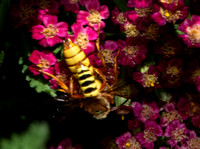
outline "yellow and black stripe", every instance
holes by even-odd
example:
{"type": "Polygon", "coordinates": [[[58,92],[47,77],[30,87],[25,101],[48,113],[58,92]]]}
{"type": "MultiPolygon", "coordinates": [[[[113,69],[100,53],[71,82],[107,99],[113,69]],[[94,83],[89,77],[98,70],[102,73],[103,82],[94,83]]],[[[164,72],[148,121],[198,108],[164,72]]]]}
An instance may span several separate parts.
{"type": "Polygon", "coordinates": [[[93,72],[93,66],[91,65],[89,60],[85,54],[84,51],[82,51],[79,47],[79,46],[74,43],[69,39],[68,40],[64,42],[64,47],[63,54],[64,52],[65,61],[68,66],[70,71],[73,73],[76,78],[78,77],[76,77],[77,71],[77,65],[83,64],[84,66],[88,67],[92,74],[93,72]]]}
{"type": "Polygon", "coordinates": [[[81,65],[77,70],[77,74],[79,85],[80,83],[81,90],[85,98],[86,97],[93,97],[97,96],[100,91],[100,88],[97,81],[94,76],[88,68],[88,67],[81,65]]]}
{"type": "Polygon", "coordinates": [[[65,61],[68,66],[69,70],[73,73],[74,77],[78,80],[82,93],[84,96],[85,97],[93,97],[97,96],[100,91],[100,88],[101,84],[99,80],[95,79],[94,75],[93,74],[93,66],[91,65],[89,60],[83,51],[74,43],[69,39],[68,40],[64,42],[64,47],[63,54],[64,52],[65,61]]]}

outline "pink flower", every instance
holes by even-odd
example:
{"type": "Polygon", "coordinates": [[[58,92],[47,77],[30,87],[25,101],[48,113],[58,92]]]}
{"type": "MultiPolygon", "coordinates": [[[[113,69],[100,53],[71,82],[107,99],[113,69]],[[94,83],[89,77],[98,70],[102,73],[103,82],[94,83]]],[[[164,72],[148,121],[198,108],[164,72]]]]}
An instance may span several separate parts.
{"type": "Polygon", "coordinates": [[[72,145],[72,142],[70,138],[65,138],[67,139],[62,140],[56,148],[52,146],[51,145],[50,149],[82,149],[82,146],[78,144],[74,145],[72,145]]]}
{"type": "Polygon", "coordinates": [[[11,11],[10,11],[12,18],[13,23],[14,21],[14,26],[17,28],[23,25],[25,25],[29,28],[33,25],[40,23],[42,21],[39,21],[37,17],[38,15],[38,9],[33,8],[35,7],[35,1],[33,0],[25,1],[27,0],[20,0],[19,4],[14,3],[11,7],[11,11]]]}
{"type": "Polygon", "coordinates": [[[118,7],[115,6],[113,10],[111,11],[111,15],[112,17],[111,18],[113,23],[116,24],[125,24],[123,23],[127,22],[127,18],[126,13],[122,12],[119,11],[118,7]]]}
{"type": "Polygon", "coordinates": [[[105,63],[108,63],[113,65],[114,63],[114,59],[117,52],[118,46],[116,41],[108,40],[107,39],[102,47],[101,45],[101,49],[100,52],[103,57],[103,58],[105,61],[105,63]]]}
{"type": "Polygon", "coordinates": [[[187,143],[184,143],[181,147],[181,149],[198,149],[200,145],[200,138],[198,137],[197,136],[195,132],[195,130],[194,132],[193,130],[189,132],[188,139],[186,142],[187,143]]]}
{"type": "Polygon", "coordinates": [[[87,55],[88,55],[93,52],[94,52],[95,48],[95,41],[98,37],[98,35],[92,28],[87,26],[88,27],[84,27],[80,24],[82,23],[76,23],[72,25],[71,28],[74,34],[71,36],[68,37],[83,50],[86,54],[87,55]]]}
{"type": "Polygon", "coordinates": [[[80,9],[80,7],[78,3],[79,0],[60,0],[61,6],[62,4],[64,6],[64,10],[68,12],[78,13],[80,9]]]}
{"type": "Polygon", "coordinates": [[[157,137],[161,137],[163,135],[163,131],[161,127],[162,126],[160,126],[154,121],[147,120],[145,123],[145,128],[144,132],[140,132],[135,135],[136,140],[141,144],[143,148],[152,149],[154,148],[154,143],[157,139],[157,137]]]}
{"type": "Polygon", "coordinates": [[[185,3],[184,0],[159,0],[162,6],[166,9],[171,11],[175,11],[180,9],[180,8],[184,7],[185,3]]]}
{"type": "Polygon", "coordinates": [[[190,19],[186,19],[178,26],[178,30],[179,30],[184,33],[182,34],[177,35],[183,40],[188,47],[200,47],[200,35],[199,37],[200,33],[200,16],[194,15],[193,15],[191,19],[190,21],[190,19]]]}
{"type": "Polygon", "coordinates": [[[88,25],[92,27],[96,30],[98,30],[100,24],[100,28],[104,28],[105,27],[105,23],[101,20],[106,19],[109,17],[110,13],[108,7],[105,5],[100,6],[99,0],[85,0],[85,6],[87,10],[88,11],[81,11],[83,10],[79,11],[79,12],[77,16],[77,22],[82,24],[83,25],[88,25]]]}
{"type": "Polygon", "coordinates": [[[132,7],[141,8],[149,7],[152,3],[152,0],[128,0],[127,7],[131,7],[132,9],[132,7]]]}
{"type": "Polygon", "coordinates": [[[141,84],[143,87],[148,88],[158,88],[160,87],[158,78],[159,74],[159,73],[156,67],[152,65],[150,66],[149,67],[148,71],[144,72],[145,73],[138,72],[134,72],[133,75],[133,79],[141,84]]]}
{"type": "Polygon", "coordinates": [[[118,61],[121,65],[132,66],[132,67],[136,65],[134,64],[138,64],[140,63],[146,58],[145,54],[147,53],[147,49],[144,44],[143,44],[139,42],[136,42],[138,41],[133,39],[135,38],[126,38],[126,41],[120,40],[118,40],[118,45],[120,52],[119,56],[118,61]]]}
{"type": "MultiPolygon", "coordinates": [[[[72,75],[69,70],[65,62],[66,61],[59,61],[61,62],[57,62],[54,66],[54,76],[59,79],[63,81],[65,84],[69,84],[70,76],[72,75]]],[[[59,87],[58,83],[57,82],[57,81],[52,78],[52,79],[48,81],[52,84],[51,87],[51,88],[55,89],[59,87]]]]}
{"type": "Polygon", "coordinates": [[[189,131],[186,127],[184,123],[180,123],[180,121],[179,120],[175,120],[173,121],[166,127],[164,135],[166,135],[164,136],[170,138],[167,142],[171,147],[172,148],[176,146],[177,146],[178,141],[179,142],[183,144],[186,141],[187,135],[189,132],[189,131]]]}
{"type": "MultiPolygon", "coordinates": [[[[29,60],[34,64],[30,66],[29,65],[29,69],[34,75],[38,75],[40,74],[40,70],[47,72],[52,74],[53,73],[53,69],[52,67],[56,62],[57,60],[55,56],[49,51],[41,51],[41,52],[37,50],[34,50],[31,54],[29,58],[29,60]]],[[[45,79],[46,79],[50,78],[44,74],[43,75],[45,79]]]]}
{"type": "Polygon", "coordinates": [[[161,79],[160,83],[161,82],[163,87],[169,88],[173,88],[181,86],[181,79],[183,72],[183,63],[182,59],[181,59],[171,58],[173,59],[163,61],[162,60],[158,66],[158,68],[163,75],[162,74],[161,79]]]}
{"type": "Polygon", "coordinates": [[[39,11],[38,19],[42,21],[45,16],[48,15],[57,15],[59,12],[59,3],[55,0],[39,0],[38,3],[39,8],[38,13],[39,11]]]}
{"type": "Polygon", "coordinates": [[[179,115],[177,109],[176,111],[174,104],[172,103],[167,104],[165,107],[165,111],[167,112],[164,112],[161,114],[162,116],[160,120],[160,124],[162,127],[166,127],[169,123],[176,119],[181,120],[182,120],[181,116],[179,115]]]}
{"type": "Polygon", "coordinates": [[[125,133],[119,137],[117,137],[115,143],[116,141],[116,145],[117,143],[119,147],[121,149],[132,149],[136,148],[138,149],[142,149],[141,146],[131,134],[130,132],[127,132],[125,133]]]}
{"type": "Polygon", "coordinates": [[[147,120],[154,120],[158,118],[159,117],[159,113],[160,111],[158,107],[155,102],[149,103],[143,103],[142,105],[138,102],[133,102],[132,105],[133,109],[133,113],[136,118],[141,121],[144,122],[147,120]]]}
{"type": "Polygon", "coordinates": [[[43,46],[44,47],[50,46],[51,47],[57,44],[58,43],[62,43],[64,38],[67,36],[68,24],[65,22],[61,22],[57,23],[57,16],[53,16],[49,15],[43,18],[43,24],[45,25],[36,25],[32,27],[32,38],[36,40],[39,40],[39,44],[43,46]]]}
{"type": "Polygon", "coordinates": [[[175,11],[171,11],[160,6],[156,4],[154,4],[154,14],[153,12],[152,17],[157,24],[161,26],[166,24],[167,22],[170,23],[174,23],[178,20],[180,20],[178,19],[182,20],[187,17],[188,13],[188,8],[189,7],[185,6],[175,11]]]}

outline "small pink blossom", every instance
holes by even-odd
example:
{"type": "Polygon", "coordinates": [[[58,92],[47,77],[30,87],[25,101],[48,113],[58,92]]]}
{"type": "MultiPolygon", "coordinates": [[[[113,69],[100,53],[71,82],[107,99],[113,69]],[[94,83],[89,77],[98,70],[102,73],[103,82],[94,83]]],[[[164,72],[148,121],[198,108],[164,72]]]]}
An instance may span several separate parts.
{"type": "Polygon", "coordinates": [[[39,11],[38,19],[42,21],[45,16],[50,15],[57,15],[59,12],[59,3],[55,0],[39,0],[38,3],[39,8],[38,13],[39,11]]]}
{"type": "Polygon", "coordinates": [[[160,88],[159,79],[158,81],[159,74],[158,70],[155,66],[151,65],[150,65],[148,69],[149,70],[143,73],[139,72],[134,72],[133,75],[133,79],[141,84],[143,87],[148,88],[160,88]]]}
{"type": "Polygon", "coordinates": [[[177,35],[183,40],[188,47],[200,47],[200,35],[199,37],[200,33],[200,16],[196,15],[192,15],[191,21],[190,19],[186,19],[178,26],[178,30],[179,30],[184,33],[182,34],[177,35]]]}
{"type": "Polygon", "coordinates": [[[122,135],[116,138],[116,144],[118,144],[119,148],[122,149],[132,149],[136,148],[138,149],[142,149],[140,143],[136,141],[136,139],[132,136],[130,132],[127,132],[122,135]]]}
{"type": "Polygon", "coordinates": [[[109,6],[104,5],[100,6],[100,4],[99,0],[85,0],[85,6],[87,11],[82,11],[84,10],[79,11],[78,15],[77,16],[77,22],[82,24],[83,25],[88,25],[92,27],[97,31],[99,27],[100,24],[100,28],[104,28],[106,24],[101,20],[103,20],[108,18],[110,14],[108,7],[109,6]]]}
{"type": "Polygon", "coordinates": [[[144,132],[140,132],[135,135],[136,140],[141,144],[143,148],[149,149],[153,149],[154,147],[154,143],[157,139],[157,137],[161,137],[163,135],[163,131],[161,127],[162,126],[160,126],[154,121],[147,120],[145,123],[145,127],[144,132]]]}
{"type": "Polygon", "coordinates": [[[131,66],[132,67],[136,65],[134,64],[138,64],[140,63],[146,58],[145,54],[147,53],[147,49],[144,44],[143,44],[139,42],[137,42],[137,40],[133,38],[126,38],[126,41],[120,40],[118,40],[118,45],[120,52],[119,56],[118,61],[121,65],[131,66]]]}
{"type": "Polygon", "coordinates": [[[144,122],[147,120],[153,120],[157,119],[160,115],[159,114],[160,111],[158,107],[155,102],[149,103],[145,103],[141,104],[138,102],[133,102],[132,105],[133,109],[133,113],[136,118],[141,121],[144,122]]]}
{"type": "Polygon", "coordinates": [[[153,20],[159,25],[161,26],[166,24],[167,23],[174,23],[178,20],[182,20],[185,19],[188,15],[188,8],[189,7],[185,6],[175,11],[171,11],[167,9],[163,8],[163,7],[156,4],[154,4],[154,13],[152,15],[153,20]]]}
{"type": "Polygon", "coordinates": [[[44,47],[50,46],[51,47],[57,44],[58,43],[62,43],[64,38],[67,36],[68,24],[65,22],[59,22],[58,24],[57,16],[53,16],[49,15],[43,18],[43,24],[45,25],[36,25],[32,27],[32,38],[36,40],[39,40],[39,44],[43,46],[44,47]]]}
{"type": "Polygon", "coordinates": [[[95,48],[95,41],[98,37],[98,35],[96,31],[95,31],[90,27],[89,26],[85,27],[82,26],[81,23],[76,23],[72,25],[71,28],[73,32],[73,35],[69,36],[69,38],[83,50],[86,54],[87,55],[92,54],[90,53],[94,52],[95,48]]]}
{"type": "MultiPolygon", "coordinates": [[[[57,60],[55,56],[49,51],[41,51],[41,52],[37,50],[34,50],[31,54],[29,58],[29,60],[34,64],[30,66],[29,65],[29,69],[34,75],[38,75],[40,74],[40,70],[47,72],[52,74],[53,72],[53,67],[52,67],[56,62],[57,60]]],[[[45,79],[46,79],[50,78],[44,74],[43,75],[45,79]]]]}
{"type": "Polygon", "coordinates": [[[182,144],[186,141],[187,137],[187,135],[189,132],[189,131],[186,127],[184,123],[180,123],[180,121],[179,120],[175,120],[173,121],[166,127],[164,135],[166,135],[164,136],[170,138],[167,142],[171,147],[172,148],[176,146],[177,146],[178,142],[182,143],[182,144]]]}
{"type": "Polygon", "coordinates": [[[60,0],[61,5],[63,6],[65,11],[68,12],[78,13],[80,9],[80,7],[78,1],[80,0],[60,0]]]}
{"type": "Polygon", "coordinates": [[[73,145],[71,139],[69,138],[67,138],[65,139],[60,142],[59,143],[57,147],[54,147],[52,146],[48,149],[82,149],[82,146],[78,144],[73,145]]]}
{"type": "Polygon", "coordinates": [[[152,0],[128,0],[127,7],[131,7],[132,9],[132,7],[141,8],[149,7],[152,3],[152,0]]]}

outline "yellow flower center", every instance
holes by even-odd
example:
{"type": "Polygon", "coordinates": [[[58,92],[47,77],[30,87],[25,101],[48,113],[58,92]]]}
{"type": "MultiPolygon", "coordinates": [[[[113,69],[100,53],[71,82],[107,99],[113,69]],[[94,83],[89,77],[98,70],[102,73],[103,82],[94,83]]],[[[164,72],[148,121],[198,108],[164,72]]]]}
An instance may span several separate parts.
{"type": "Polygon", "coordinates": [[[146,8],[135,8],[136,13],[141,17],[144,17],[150,14],[151,14],[152,10],[152,7],[148,7],[146,8]]]}
{"type": "Polygon", "coordinates": [[[189,145],[188,145],[190,149],[199,149],[200,143],[200,138],[198,137],[194,137],[196,138],[191,138],[189,141],[189,145]]]}
{"type": "Polygon", "coordinates": [[[167,69],[166,73],[172,76],[173,77],[174,76],[178,76],[180,71],[177,67],[173,66],[169,66],[167,69]]]}
{"type": "Polygon", "coordinates": [[[159,36],[159,26],[156,24],[150,24],[147,28],[145,33],[143,33],[143,37],[144,36],[148,39],[156,40],[159,36]]]}
{"type": "Polygon", "coordinates": [[[49,61],[45,59],[40,59],[39,62],[39,64],[37,64],[37,68],[38,67],[42,69],[47,69],[51,66],[49,66],[49,61]]]}
{"type": "Polygon", "coordinates": [[[49,7],[49,2],[50,4],[49,0],[41,0],[39,4],[39,6],[41,9],[45,9],[49,7]]]}
{"type": "Polygon", "coordinates": [[[174,13],[171,12],[171,11],[163,9],[164,8],[160,8],[160,13],[163,18],[168,22],[172,22],[175,23],[176,21],[177,20],[178,20],[180,15],[181,15],[180,11],[178,10],[174,13]]]}
{"type": "Polygon", "coordinates": [[[184,138],[186,138],[186,135],[184,135],[185,128],[179,129],[181,128],[176,128],[175,131],[172,132],[172,135],[175,140],[179,142],[184,138]]]}
{"type": "Polygon", "coordinates": [[[117,21],[120,23],[118,24],[123,24],[128,20],[126,19],[128,18],[124,17],[124,13],[123,12],[119,13],[119,15],[117,17],[117,21]]]}
{"type": "Polygon", "coordinates": [[[44,28],[42,33],[45,35],[45,38],[52,38],[56,35],[58,31],[57,28],[53,27],[55,26],[51,24],[49,24],[47,28],[44,28]]]}
{"type": "Polygon", "coordinates": [[[86,49],[87,48],[87,44],[89,43],[88,35],[84,33],[80,32],[75,40],[75,43],[82,49],[86,49]]]}
{"type": "Polygon", "coordinates": [[[78,0],[69,0],[70,4],[73,4],[78,3],[78,0]]]}
{"type": "Polygon", "coordinates": [[[175,47],[171,46],[169,42],[165,42],[167,43],[164,43],[163,47],[161,47],[161,49],[166,56],[173,55],[175,54],[175,47]]]}
{"type": "Polygon", "coordinates": [[[121,51],[123,51],[127,54],[126,55],[130,56],[128,57],[132,59],[134,55],[134,58],[136,56],[138,51],[138,47],[136,46],[127,46],[121,51]]]}
{"type": "Polygon", "coordinates": [[[34,16],[36,12],[35,11],[35,10],[30,7],[26,7],[28,6],[24,7],[21,8],[20,17],[26,25],[27,24],[28,24],[30,20],[30,18],[34,16]]]}
{"type": "Polygon", "coordinates": [[[176,3],[174,4],[178,5],[178,0],[160,0],[161,3],[165,3],[169,4],[176,3]]]}
{"type": "Polygon", "coordinates": [[[145,87],[153,87],[156,85],[154,84],[159,84],[158,81],[158,77],[157,77],[153,74],[146,74],[148,73],[144,74],[143,79],[143,81],[145,85],[145,87]]]}
{"type": "Polygon", "coordinates": [[[195,43],[199,43],[200,41],[200,25],[199,24],[195,24],[191,27],[187,27],[186,29],[187,35],[188,33],[189,38],[193,44],[195,43]]]}
{"type": "Polygon", "coordinates": [[[102,52],[101,53],[104,58],[105,62],[108,63],[114,63],[114,57],[112,52],[113,51],[108,49],[104,49],[100,51],[102,52]]]}
{"type": "Polygon", "coordinates": [[[200,77],[200,69],[198,69],[194,71],[192,75],[193,81],[196,81],[196,79],[199,75],[200,77]]]}
{"type": "Polygon", "coordinates": [[[147,139],[149,143],[156,141],[156,137],[154,133],[150,130],[144,130],[144,138],[146,138],[147,139]]]}
{"type": "Polygon", "coordinates": [[[126,37],[135,37],[139,35],[139,31],[136,26],[137,25],[134,25],[130,23],[126,23],[124,27],[125,27],[125,31],[126,37]]]}
{"type": "Polygon", "coordinates": [[[101,20],[101,16],[99,12],[95,10],[92,9],[89,13],[91,14],[86,18],[89,22],[90,25],[97,24],[99,24],[101,20]]]}

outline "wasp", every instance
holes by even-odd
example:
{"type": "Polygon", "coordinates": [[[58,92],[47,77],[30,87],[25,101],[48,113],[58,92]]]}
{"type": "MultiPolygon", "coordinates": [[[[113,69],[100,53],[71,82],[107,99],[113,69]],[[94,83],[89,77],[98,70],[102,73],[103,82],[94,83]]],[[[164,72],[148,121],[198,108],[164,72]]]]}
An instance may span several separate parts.
{"type": "MultiPolygon", "coordinates": [[[[53,75],[46,72],[41,72],[51,77],[56,80],[58,85],[61,86],[59,90],[65,93],[70,96],[69,100],[66,105],[73,106],[72,103],[81,106],[79,107],[84,107],[86,112],[87,111],[94,116],[93,117],[97,119],[101,119],[106,118],[108,114],[112,111],[111,104],[113,104],[113,99],[115,95],[121,96],[127,98],[137,98],[139,94],[141,87],[134,83],[127,83],[123,80],[117,80],[117,59],[119,51],[117,53],[114,59],[113,72],[109,71],[108,70],[102,56],[100,54],[99,56],[102,61],[104,68],[102,69],[93,67],[90,63],[89,58],[85,54],[79,47],[79,46],[74,43],[69,39],[64,42],[64,46],[63,50],[64,60],[67,66],[71,73],[70,82],[68,86],[61,80],[53,75]],[[114,81],[111,81],[106,77],[105,73],[111,77],[114,81]],[[78,82],[78,88],[74,86],[74,82],[78,82]],[[111,84],[108,82],[112,82],[111,84]]],[[[98,50],[98,45],[97,48],[98,50]]]]}

